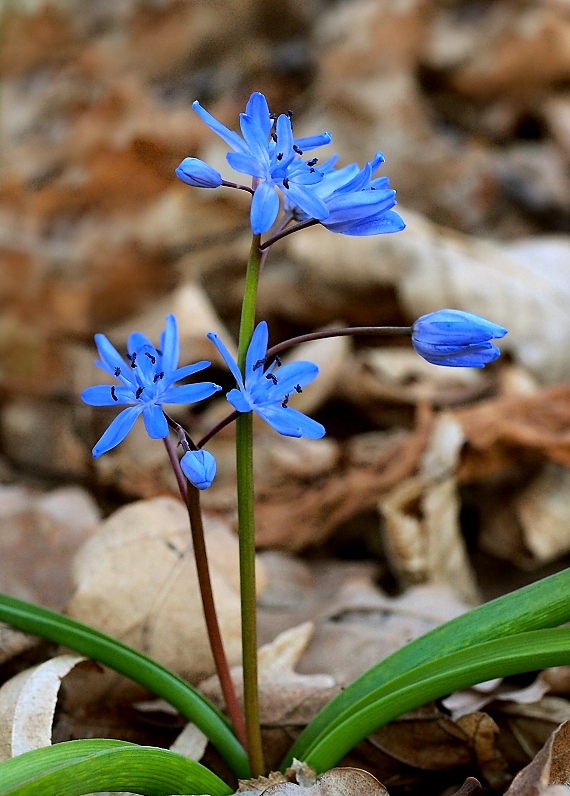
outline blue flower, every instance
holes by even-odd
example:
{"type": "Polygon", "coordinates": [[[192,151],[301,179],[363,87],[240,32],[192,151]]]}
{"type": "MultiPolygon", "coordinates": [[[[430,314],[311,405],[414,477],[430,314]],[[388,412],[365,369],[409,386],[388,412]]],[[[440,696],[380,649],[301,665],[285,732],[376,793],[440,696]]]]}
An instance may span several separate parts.
{"type": "Polygon", "coordinates": [[[488,341],[504,337],[508,331],[502,327],[474,314],[453,309],[444,309],[420,317],[412,326],[412,343],[417,353],[432,364],[453,367],[481,367],[497,359],[500,354],[500,349],[488,341]]]}
{"type": "Polygon", "coordinates": [[[131,405],[116,417],[93,448],[93,457],[97,458],[120,443],[132,428],[137,417],[142,413],[146,431],[152,439],[165,438],[168,433],[168,424],[161,405],[193,403],[207,398],[220,389],[218,385],[208,382],[174,386],[176,382],[208,367],[211,362],[204,361],[178,368],[179,344],[176,321],[172,314],[166,317],[166,326],[161,335],[160,350],[155,348],[143,334],[136,332],[129,335],[127,363],[103,334],[94,335],[100,358],[94,364],[118,380],[119,385],[102,385],[90,387],[84,390],[81,397],[85,403],[95,406],[131,405]]]}
{"type": "Polygon", "coordinates": [[[216,471],[216,462],[214,456],[206,450],[192,450],[186,452],[180,461],[181,469],[191,483],[196,487],[201,490],[209,488],[214,479],[216,471]]]}
{"type": "Polygon", "coordinates": [[[196,158],[189,157],[184,159],[175,171],[177,177],[183,182],[194,187],[211,188],[218,188],[222,183],[222,178],[219,172],[209,165],[196,158]]]}
{"type": "Polygon", "coordinates": [[[294,392],[299,392],[318,375],[318,367],[314,363],[302,361],[289,363],[276,372],[279,362],[275,361],[266,369],[266,355],[268,340],[268,325],[262,320],[255,329],[247,352],[245,370],[245,382],[236,363],[225,346],[215,333],[208,333],[208,337],[216,346],[237,382],[239,389],[232,389],[226,397],[230,404],[239,412],[254,411],[279,433],[286,436],[317,439],[325,435],[325,430],[322,425],[298,411],[288,406],[289,395],[294,392]]]}
{"type": "MultiPolygon", "coordinates": [[[[396,203],[394,191],[388,188],[389,178],[383,177],[373,179],[373,175],[385,159],[379,151],[360,171],[356,163],[335,171],[335,165],[339,156],[334,156],[328,161],[316,169],[323,175],[322,181],[313,186],[313,193],[322,200],[328,211],[328,217],[319,220],[322,225],[333,232],[354,236],[366,236],[400,231],[406,226],[400,216],[392,210],[396,203]]],[[[286,201],[285,210],[291,212],[298,221],[305,221],[310,216],[292,202],[286,201]]]]}
{"type": "MultiPolygon", "coordinates": [[[[311,218],[323,219],[328,216],[328,209],[311,187],[323,179],[319,171],[314,168],[311,161],[307,163],[300,158],[302,153],[330,143],[331,137],[329,133],[298,139],[294,139],[291,121],[288,115],[283,114],[275,118],[269,111],[266,99],[262,93],[253,93],[248,101],[245,113],[240,114],[240,127],[242,136],[226,127],[205,110],[197,100],[193,104],[194,110],[207,125],[233,149],[226,157],[228,163],[234,170],[252,176],[254,191],[250,214],[251,227],[255,235],[267,232],[274,223],[279,212],[279,197],[276,191],[278,189],[311,218]]],[[[199,168],[194,161],[193,169],[199,168]]]]}

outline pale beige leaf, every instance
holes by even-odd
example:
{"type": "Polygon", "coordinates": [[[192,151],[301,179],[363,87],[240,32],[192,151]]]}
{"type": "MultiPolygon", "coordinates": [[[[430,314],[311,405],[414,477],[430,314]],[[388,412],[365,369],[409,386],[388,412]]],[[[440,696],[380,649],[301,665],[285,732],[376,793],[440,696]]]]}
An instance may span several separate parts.
{"type": "Polygon", "coordinates": [[[386,796],[388,792],[384,786],[369,772],[355,768],[333,768],[319,777],[314,785],[306,787],[290,782],[278,783],[271,785],[263,791],[264,796],[386,796]]]}
{"type": "Polygon", "coordinates": [[[190,759],[196,761],[200,761],[204,754],[208,743],[208,738],[197,726],[189,722],[171,745],[170,750],[190,759]]]}
{"type": "Polygon", "coordinates": [[[50,745],[53,719],[62,678],[85,658],[71,653],[50,659],[44,663],[26,670],[7,681],[0,689],[0,760],[5,760],[28,751],[50,745]]]}

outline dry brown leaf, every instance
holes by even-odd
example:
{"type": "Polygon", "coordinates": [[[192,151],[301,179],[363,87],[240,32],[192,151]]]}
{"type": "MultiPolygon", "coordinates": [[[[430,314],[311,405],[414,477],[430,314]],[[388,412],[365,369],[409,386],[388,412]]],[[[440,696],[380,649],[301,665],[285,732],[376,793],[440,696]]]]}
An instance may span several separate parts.
{"type": "Polygon", "coordinates": [[[550,689],[550,685],[541,673],[531,685],[522,688],[503,684],[501,678],[489,682],[490,687],[482,690],[480,686],[454,693],[442,700],[443,706],[451,712],[452,718],[456,721],[466,715],[479,711],[487,705],[496,700],[503,702],[512,702],[518,704],[533,704],[539,702],[550,689]]]}
{"type": "Polygon", "coordinates": [[[554,732],[532,762],[517,774],[507,792],[507,796],[537,796],[537,794],[544,794],[549,786],[558,785],[566,785],[570,778],[570,721],[566,721],[554,732]]]}
{"type": "Polygon", "coordinates": [[[316,784],[306,787],[290,782],[282,782],[271,785],[263,791],[264,796],[387,796],[387,790],[373,775],[366,771],[354,768],[334,768],[317,778],[316,784]]]}
{"type": "MultiPolygon", "coordinates": [[[[74,568],[76,591],[68,607],[69,614],[145,652],[190,681],[195,682],[212,673],[214,668],[206,632],[193,557],[187,512],[182,502],[171,498],[156,498],[131,504],[119,510],[102,523],[95,535],[76,556],[74,568]]],[[[221,630],[228,659],[235,663],[240,659],[241,649],[239,601],[239,573],[237,540],[224,522],[205,515],[204,524],[213,587],[221,630]]],[[[259,568],[258,587],[263,588],[263,570],[259,568]]]]}
{"type": "Polygon", "coordinates": [[[61,680],[79,663],[85,660],[82,656],[67,654],[50,659],[39,665],[23,671],[3,684],[0,690],[0,760],[2,761],[31,750],[51,745],[52,726],[61,680]]]}
{"type": "Polygon", "coordinates": [[[201,760],[208,744],[208,738],[197,726],[189,722],[171,745],[170,750],[197,762],[201,760]]]}

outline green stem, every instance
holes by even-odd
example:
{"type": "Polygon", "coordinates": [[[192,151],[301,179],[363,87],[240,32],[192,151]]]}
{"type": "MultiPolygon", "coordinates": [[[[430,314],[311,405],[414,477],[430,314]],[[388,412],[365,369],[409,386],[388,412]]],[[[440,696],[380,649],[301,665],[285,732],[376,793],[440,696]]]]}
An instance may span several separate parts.
{"type": "MultiPolygon", "coordinates": [[[[255,563],[255,537],[253,471],[253,425],[251,412],[239,416],[236,421],[236,450],[238,517],[240,562],[242,644],[243,677],[244,683],[244,710],[246,726],[248,752],[252,776],[256,777],[265,773],[260,729],[258,695],[255,563]]],[[[260,235],[253,237],[249,261],[247,268],[238,345],[238,365],[243,375],[245,368],[246,355],[255,324],[255,306],[261,259],[260,235]]]]}

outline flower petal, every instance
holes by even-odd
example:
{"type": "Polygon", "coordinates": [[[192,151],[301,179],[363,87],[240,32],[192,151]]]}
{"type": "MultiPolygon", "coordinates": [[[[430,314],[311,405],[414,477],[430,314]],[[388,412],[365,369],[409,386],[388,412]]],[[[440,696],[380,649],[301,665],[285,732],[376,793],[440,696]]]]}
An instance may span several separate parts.
{"type": "Polygon", "coordinates": [[[170,373],[165,373],[162,382],[162,386],[164,390],[176,382],[182,379],[194,374],[210,366],[212,362],[206,361],[199,361],[199,362],[178,368],[170,373]]]}
{"type": "Polygon", "coordinates": [[[311,218],[321,220],[325,219],[330,215],[326,205],[317,195],[315,191],[298,184],[291,182],[288,189],[283,190],[288,199],[293,202],[307,215],[311,218]]]}
{"type": "Polygon", "coordinates": [[[253,157],[268,168],[269,166],[268,141],[267,137],[262,130],[251,117],[246,114],[240,114],[240,128],[244,139],[253,157]]]}
{"type": "Polygon", "coordinates": [[[255,410],[259,415],[281,435],[295,437],[307,437],[311,439],[317,439],[322,437],[326,433],[323,426],[300,412],[289,407],[284,408],[279,404],[260,407],[255,410]]]}
{"type": "Polygon", "coordinates": [[[139,405],[124,410],[113,420],[107,429],[93,448],[92,451],[93,458],[98,458],[104,453],[110,450],[119,444],[126,436],[133,426],[137,418],[143,410],[143,406],[139,405]]]}
{"type": "Polygon", "coordinates": [[[261,164],[250,154],[227,152],[226,159],[231,168],[240,173],[246,174],[259,179],[265,179],[268,175],[268,169],[261,164]]]}
{"type": "Polygon", "coordinates": [[[318,366],[312,362],[302,361],[290,363],[282,367],[276,374],[277,384],[271,384],[267,392],[267,402],[277,401],[283,398],[286,394],[290,394],[294,392],[297,385],[303,387],[315,379],[318,374],[319,370],[318,366]]]}
{"type": "Polygon", "coordinates": [[[192,102],[192,108],[211,129],[231,147],[237,151],[247,152],[247,146],[236,132],[229,130],[227,127],[217,120],[202,107],[198,101],[192,102]]]}
{"type": "Polygon", "coordinates": [[[82,400],[87,404],[93,406],[111,406],[117,404],[135,404],[135,397],[132,390],[126,387],[105,385],[99,385],[86,388],[81,395],[82,400]]]}
{"type": "Polygon", "coordinates": [[[241,373],[235,361],[224,344],[216,333],[208,333],[207,338],[211,340],[214,344],[223,358],[225,362],[235,379],[240,389],[244,389],[244,384],[241,373]]]}
{"type": "Polygon", "coordinates": [[[328,132],[323,132],[323,133],[295,139],[296,146],[303,151],[308,151],[330,144],[332,140],[332,135],[328,132]]]}
{"type": "Polygon", "coordinates": [[[200,383],[170,387],[165,392],[160,395],[160,402],[167,404],[186,404],[193,403],[204,400],[222,389],[218,384],[207,382],[200,382],[200,383]]]}
{"type": "Polygon", "coordinates": [[[242,392],[237,389],[232,389],[227,393],[226,398],[235,410],[242,413],[247,413],[253,409],[242,392]]]}
{"type": "Polygon", "coordinates": [[[158,439],[166,437],[168,434],[168,425],[164,413],[161,408],[161,407],[155,404],[148,404],[143,407],[143,418],[146,430],[149,436],[154,439],[158,439]]]}
{"type": "Polygon", "coordinates": [[[250,97],[246,106],[246,114],[251,117],[264,133],[266,139],[268,138],[273,124],[270,114],[268,105],[265,96],[259,92],[254,92],[250,97]]]}
{"type": "Polygon", "coordinates": [[[404,229],[406,225],[402,218],[395,212],[391,210],[387,210],[377,215],[357,221],[347,221],[340,223],[332,223],[327,219],[321,223],[331,232],[353,236],[364,236],[391,233],[400,231],[404,229]]]}
{"type": "Polygon", "coordinates": [[[268,342],[268,327],[266,321],[261,321],[255,328],[253,333],[246,353],[245,372],[245,383],[248,385],[253,374],[257,374],[257,370],[263,373],[268,342]],[[258,362],[262,362],[261,366],[255,368],[258,362]]]}
{"type": "Polygon", "coordinates": [[[129,371],[128,365],[115,348],[103,334],[95,334],[95,341],[101,361],[98,366],[113,376],[117,367],[129,382],[134,382],[129,371]]]}
{"type": "Polygon", "coordinates": [[[162,334],[160,343],[162,355],[161,367],[165,374],[169,374],[177,368],[180,350],[177,323],[174,315],[169,314],[166,318],[165,328],[162,334]]]}
{"type": "Polygon", "coordinates": [[[279,198],[272,183],[264,181],[258,185],[253,196],[250,212],[250,223],[254,234],[262,234],[268,231],[275,221],[279,211],[279,198]]]}

